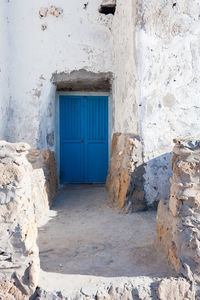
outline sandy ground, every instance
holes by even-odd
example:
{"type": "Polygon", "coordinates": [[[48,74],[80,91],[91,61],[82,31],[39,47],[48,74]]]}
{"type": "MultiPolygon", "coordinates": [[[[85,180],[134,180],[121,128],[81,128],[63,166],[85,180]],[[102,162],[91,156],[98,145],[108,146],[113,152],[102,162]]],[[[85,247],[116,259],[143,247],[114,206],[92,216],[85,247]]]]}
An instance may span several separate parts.
{"type": "Polygon", "coordinates": [[[92,276],[115,277],[126,276],[130,277],[137,276],[150,276],[163,277],[173,273],[167,264],[158,254],[154,248],[154,243],[156,232],[156,212],[144,212],[125,215],[119,213],[108,206],[107,194],[103,185],[68,185],[61,191],[53,208],[52,209],[58,214],[50,220],[47,224],[39,229],[39,236],[38,241],[40,252],[41,268],[45,271],[65,274],[94,275],[92,276]]]}

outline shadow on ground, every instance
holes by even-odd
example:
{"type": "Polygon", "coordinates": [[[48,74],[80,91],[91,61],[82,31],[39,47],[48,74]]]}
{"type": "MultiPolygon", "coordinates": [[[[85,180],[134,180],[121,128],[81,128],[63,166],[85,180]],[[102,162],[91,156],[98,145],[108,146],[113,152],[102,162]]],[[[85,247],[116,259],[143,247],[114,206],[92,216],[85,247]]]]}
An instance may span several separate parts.
{"type": "Polygon", "coordinates": [[[156,212],[145,212],[123,215],[114,210],[107,205],[107,194],[103,185],[68,185],[61,191],[53,208],[58,214],[47,223],[47,224],[39,229],[39,236],[38,241],[40,252],[41,268],[45,271],[66,274],[72,274],[102,276],[107,277],[132,276],[167,276],[173,274],[166,261],[159,256],[154,247],[154,243],[156,232],[156,212]]]}

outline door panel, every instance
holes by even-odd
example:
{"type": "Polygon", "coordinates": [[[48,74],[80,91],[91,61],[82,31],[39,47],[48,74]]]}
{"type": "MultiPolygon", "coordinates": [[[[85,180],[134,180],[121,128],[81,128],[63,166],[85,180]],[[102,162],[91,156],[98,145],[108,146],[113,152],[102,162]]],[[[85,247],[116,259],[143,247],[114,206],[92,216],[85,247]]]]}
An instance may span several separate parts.
{"type": "Polygon", "coordinates": [[[84,178],[83,176],[82,159],[82,146],[80,142],[64,142],[62,145],[63,150],[62,148],[61,171],[61,182],[64,183],[70,182],[73,183],[79,183],[83,182],[84,178]]]}
{"type": "Polygon", "coordinates": [[[107,174],[108,164],[108,97],[96,96],[60,96],[60,179],[61,183],[74,183],[105,182],[107,174]]]}
{"type": "Polygon", "coordinates": [[[84,178],[83,173],[83,154],[84,150],[82,142],[83,131],[82,128],[82,123],[83,119],[82,114],[82,106],[81,97],[73,96],[60,96],[60,163],[60,179],[61,183],[70,182],[83,182],[84,178]]]}
{"type": "Polygon", "coordinates": [[[86,151],[86,177],[88,182],[105,182],[107,174],[108,164],[108,97],[99,97],[87,96],[87,110],[86,112],[87,124],[85,140],[86,151]]]}
{"type": "Polygon", "coordinates": [[[108,166],[107,151],[105,144],[101,143],[91,143],[93,144],[88,143],[87,148],[87,182],[91,182],[102,183],[106,181],[107,172],[108,166]]]}

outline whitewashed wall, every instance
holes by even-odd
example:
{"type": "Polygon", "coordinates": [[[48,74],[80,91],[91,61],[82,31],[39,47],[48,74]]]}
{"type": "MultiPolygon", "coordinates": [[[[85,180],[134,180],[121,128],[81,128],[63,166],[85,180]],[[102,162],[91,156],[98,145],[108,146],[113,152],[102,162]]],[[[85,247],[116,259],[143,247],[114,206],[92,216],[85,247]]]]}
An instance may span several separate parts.
{"type": "Polygon", "coordinates": [[[134,134],[138,132],[143,142],[143,153],[146,172],[145,177],[145,192],[148,204],[168,197],[170,185],[169,180],[171,174],[170,161],[173,144],[173,138],[180,136],[200,136],[200,18],[200,1],[179,0],[175,1],[168,0],[146,0],[132,1],[118,0],[117,12],[113,20],[114,58],[115,84],[114,83],[115,130],[124,133],[129,132],[134,134]]]}
{"type": "Polygon", "coordinates": [[[183,0],[170,1],[160,0],[140,0],[140,11],[138,27],[138,40],[137,53],[142,105],[141,112],[141,133],[144,145],[144,159],[147,164],[146,168],[145,185],[146,196],[149,203],[164,197],[168,197],[169,189],[169,178],[171,174],[170,163],[171,152],[173,146],[172,139],[178,136],[200,136],[200,29],[200,0],[191,1],[183,0]]]}
{"type": "Polygon", "coordinates": [[[7,18],[8,14],[7,7],[7,2],[3,0],[0,6],[0,139],[5,139],[5,135],[7,120],[8,111],[9,99],[8,78],[8,57],[9,53],[8,42],[8,27],[7,18]]]}
{"type": "Polygon", "coordinates": [[[135,25],[136,21],[136,6],[134,5],[132,0],[117,0],[116,12],[114,17],[112,26],[113,44],[113,70],[114,74],[113,95],[113,111],[114,131],[124,133],[130,133],[139,134],[138,109],[139,94],[137,73],[136,44],[135,33],[136,29],[135,25]]]}
{"type": "Polygon", "coordinates": [[[49,80],[54,72],[67,72],[84,68],[89,71],[100,72],[113,71],[115,79],[113,85],[113,130],[117,132],[139,134],[143,142],[143,154],[146,165],[145,184],[146,195],[149,205],[162,197],[168,197],[169,190],[170,164],[170,154],[172,147],[172,139],[177,136],[200,135],[200,79],[199,75],[200,67],[200,0],[189,1],[183,0],[172,1],[162,0],[139,0],[136,7],[135,1],[129,0],[117,0],[117,9],[112,23],[112,16],[99,15],[98,10],[101,0],[57,0],[38,0],[30,1],[24,0],[4,1],[0,8],[0,43],[4,46],[0,48],[0,116],[1,120],[0,133],[0,138],[4,137],[5,131],[8,141],[25,141],[35,148],[55,148],[55,88],[49,80]],[[62,8],[64,12],[58,18],[49,14],[44,18],[39,18],[39,11],[41,7],[48,7],[52,5],[62,8]],[[41,25],[46,26],[46,31],[41,29],[41,25]],[[83,6],[88,3],[86,10],[83,6]]]}
{"type": "Polygon", "coordinates": [[[111,45],[112,47],[109,18],[104,18],[97,12],[101,1],[99,0],[86,1],[80,0],[50,0],[36,0],[32,1],[22,0],[17,0],[8,2],[9,18],[9,29],[12,34],[9,41],[11,52],[9,60],[10,68],[10,84],[11,98],[9,120],[9,127],[7,131],[7,137],[9,141],[25,141],[31,144],[33,148],[55,147],[55,88],[50,82],[50,78],[54,72],[59,72],[77,70],[83,68],[90,71],[99,72],[111,71],[112,61],[111,45]],[[43,18],[39,18],[39,11],[41,7],[48,8],[52,5],[63,9],[63,13],[58,17],[49,14],[43,18]],[[44,31],[40,28],[43,24],[47,27],[44,31]],[[87,8],[84,10],[84,4],[88,2],[87,8]]]}

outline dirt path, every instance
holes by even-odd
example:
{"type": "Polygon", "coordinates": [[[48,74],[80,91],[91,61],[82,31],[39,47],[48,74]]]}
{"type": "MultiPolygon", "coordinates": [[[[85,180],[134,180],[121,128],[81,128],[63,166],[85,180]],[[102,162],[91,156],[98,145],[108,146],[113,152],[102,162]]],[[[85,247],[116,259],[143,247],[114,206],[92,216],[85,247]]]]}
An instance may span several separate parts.
{"type": "Polygon", "coordinates": [[[107,206],[107,195],[103,186],[99,185],[68,185],[60,194],[53,210],[57,211],[57,216],[52,218],[48,223],[39,230],[39,237],[38,242],[40,250],[41,268],[45,271],[66,274],[72,274],[89,275],[109,277],[130,276],[157,276],[162,277],[172,273],[166,262],[161,259],[153,247],[156,231],[156,212],[146,212],[123,215],[107,206]]]}

